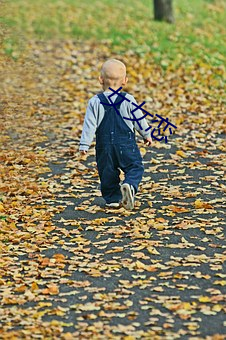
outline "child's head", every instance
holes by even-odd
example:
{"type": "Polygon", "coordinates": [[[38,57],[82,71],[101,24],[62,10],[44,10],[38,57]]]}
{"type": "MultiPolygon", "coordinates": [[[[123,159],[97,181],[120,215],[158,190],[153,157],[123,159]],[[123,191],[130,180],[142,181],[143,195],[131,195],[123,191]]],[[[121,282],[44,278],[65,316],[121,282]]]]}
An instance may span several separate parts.
{"type": "Polygon", "coordinates": [[[128,79],[126,76],[126,66],[120,61],[116,59],[109,59],[102,65],[101,72],[99,79],[100,83],[105,91],[107,89],[110,87],[116,90],[127,83],[128,79]]]}

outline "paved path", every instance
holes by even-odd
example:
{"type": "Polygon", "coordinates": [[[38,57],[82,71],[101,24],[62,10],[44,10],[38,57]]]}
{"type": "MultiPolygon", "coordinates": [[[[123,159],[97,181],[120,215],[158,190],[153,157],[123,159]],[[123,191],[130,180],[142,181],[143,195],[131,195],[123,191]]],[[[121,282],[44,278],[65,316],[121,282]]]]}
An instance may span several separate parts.
{"type": "MultiPolygon", "coordinates": [[[[65,94],[61,107],[60,78],[56,70],[59,65],[62,78],[68,63],[58,56],[56,65],[44,72],[45,61],[37,54],[33,61],[40,67],[40,78],[46,85],[46,93],[36,94],[31,113],[23,125],[23,131],[11,122],[6,133],[10,136],[10,152],[2,158],[10,171],[18,170],[22,174],[21,181],[32,173],[32,164],[30,169],[25,160],[19,161],[19,156],[13,160],[12,153],[26,152],[25,146],[39,158],[44,157],[48,164],[42,161],[40,168],[34,164],[37,174],[30,187],[30,192],[35,188],[34,180],[43,189],[40,195],[25,201],[22,191],[14,197],[29,203],[21,215],[15,214],[14,219],[18,221],[15,239],[3,239],[1,292],[2,300],[0,315],[0,339],[32,338],[61,339],[121,339],[125,340],[142,339],[206,339],[223,340],[225,335],[225,271],[224,267],[225,253],[224,231],[225,225],[223,169],[224,136],[215,133],[196,139],[188,124],[196,119],[196,114],[188,112],[182,128],[178,130],[178,135],[170,136],[168,144],[157,143],[144,154],[145,174],[137,197],[134,211],[128,212],[122,208],[118,210],[106,210],[100,192],[93,147],[87,157],[83,158],[76,152],[81,131],[82,115],[77,127],[72,126],[76,118],[68,111],[72,104],[65,94]],[[41,131],[45,134],[46,138],[41,138],[41,131]]],[[[139,148],[144,147],[139,139],[139,148]]],[[[10,230],[16,226],[10,224],[10,230]]]]}

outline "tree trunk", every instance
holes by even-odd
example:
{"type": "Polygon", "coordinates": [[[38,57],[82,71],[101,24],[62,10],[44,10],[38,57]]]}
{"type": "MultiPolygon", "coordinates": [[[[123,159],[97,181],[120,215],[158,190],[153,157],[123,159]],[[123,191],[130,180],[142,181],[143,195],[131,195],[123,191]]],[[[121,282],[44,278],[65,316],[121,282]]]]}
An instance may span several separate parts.
{"type": "Polygon", "coordinates": [[[172,0],[154,0],[154,18],[155,20],[166,21],[170,23],[174,22],[172,0]]]}

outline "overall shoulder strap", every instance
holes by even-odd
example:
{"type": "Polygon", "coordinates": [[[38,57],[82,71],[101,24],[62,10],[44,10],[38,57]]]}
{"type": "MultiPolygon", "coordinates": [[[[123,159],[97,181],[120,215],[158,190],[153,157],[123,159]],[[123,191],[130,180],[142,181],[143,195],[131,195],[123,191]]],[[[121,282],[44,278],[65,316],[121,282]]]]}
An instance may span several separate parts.
{"type": "Polygon", "coordinates": [[[125,97],[127,93],[125,92],[120,92],[120,96],[118,95],[116,99],[114,104],[116,104],[114,105],[120,104],[120,106],[123,101],[122,96],[125,97]]]}
{"type": "Polygon", "coordinates": [[[106,97],[103,93],[98,93],[97,95],[101,103],[108,104],[109,104],[109,103],[106,97]]]}
{"type": "MultiPolygon", "coordinates": [[[[102,93],[98,93],[97,95],[100,101],[104,106],[105,103],[108,107],[110,103],[109,102],[105,95],[102,93]]],[[[121,104],[122,100],[122,97],[120,96],[118,95],[114,103],[114,105],[116,105],[121,104]]],[[[120,95],[123,95],[121,96],[125,97],[127,93],[125,92],[120,92],[120,95]]]]}

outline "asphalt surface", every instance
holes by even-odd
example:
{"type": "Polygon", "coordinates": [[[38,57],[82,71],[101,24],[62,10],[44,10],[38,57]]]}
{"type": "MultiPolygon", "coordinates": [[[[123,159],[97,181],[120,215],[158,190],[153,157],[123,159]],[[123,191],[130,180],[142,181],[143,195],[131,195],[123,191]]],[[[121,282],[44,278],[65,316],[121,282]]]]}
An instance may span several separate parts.
{"type": "MultiPolygon", "coordinates": [[[[221,151],[217,148],[207,151],[206,145],[202,144],[197,148],[190,148],[185,157],[176,156],[177,149],[172,140],[183,137],[174,136],[169,144],[150,149],[144,157],[145,173],[136,201],[135,209],[131,213],[124,210],[106,210],[100,194],[93,149],[87,159],[80,160],[77,154],[71,151],[77,149],[77,140],[58,140],[56,136],[52,136],[51,140],[38,146],[55,153],[49,164],[51,171],[42,177],[41,180],[53,179],[58,185],[54,206],[63,206],[63,211],[55,215],[53,219],[58,231],[64,230],[60,237],[62,245],[57,244],[48,249],[42,251],[42,255],[50,258],[59,253],[64,254],[68,260],[66,270],[68,280],[88,283],[83,287],[76,286],[77,293],[65,297],[64,303],[51,299],[54,307],[60,306],[68,310],[63,320],[69,324],[64,330],[72,333],[75,338],[120,339],[130,335],[137,339],[214,339],[217,333],[222,340],[225,334],[225,283],[224,278],[225,268],[223,262],[225,256],[224,221],[225,215],[223,195],[223,175],[220,159],[221,151]],[[81,240],[73,244],[65,231],[74,232],[78,227],[81,240]],[[195,208],[194,203],[198,199],[213,206],[202,209],[195,208]],[[140,268],[137,260],[147,265],[155,265],[155,269],[140,268]],[[157,253],[150,254],[144,246],[148,244],[156,249],[157,253]],[[169,194],[172,187],[181,192],[169,194]],[[179,211],[175,211],[175,207],[179,207],[179,211]]],[[[70,293],[71,289],[70,285],[60,282],[60,292],[70,293]]],[[[44,321],[51,321],[52,315],[42,317],[44,321]]],[[[224,136],[218,135],[218,143],[224,136]]]]}

